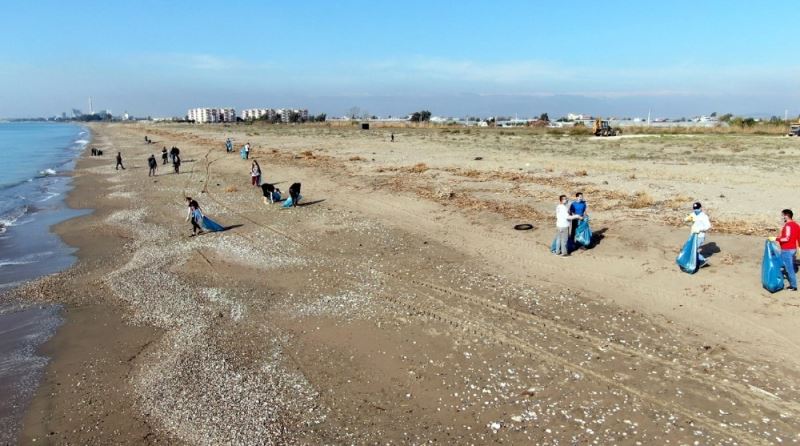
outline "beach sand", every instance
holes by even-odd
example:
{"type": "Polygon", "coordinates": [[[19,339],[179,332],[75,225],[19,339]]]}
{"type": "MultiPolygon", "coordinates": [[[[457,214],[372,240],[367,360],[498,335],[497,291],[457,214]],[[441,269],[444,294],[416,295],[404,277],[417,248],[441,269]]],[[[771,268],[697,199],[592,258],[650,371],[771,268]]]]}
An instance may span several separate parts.
{"type": "Polygon", "coordinates": [[[66,323],[44,349],[53,358],[24,423],[21,442],[96,444],[331,444],[412,443],[613,444],[770,444],[799,441],[800,298],[786,291],[771,296],[760,288],[760,259],[765,236],[779,230],[779,210],[792,205],[791,167],[800,157],[800,143],[786,138],[720,136],[596,139],[539,135],[521,131],[445,129],[356,129],[290,126],[93,125],[94,143],[108,155],[79,161],[69,205],[96,211],[56,227],[66,243],[79,248],[76,267],[21,288],[23,298],[64,303],[66,323]],[[594,231],[602,237],[594,248],[561,260],[548,253],[557,194],[586,193],[594,231]],[[680,272],[673,261],[689,230],[681,221],[695,199],[703,202],[716,228],[707,239],[711,265],[692,276],[680,272]],[[288,209],[262,204],[260,190],[249,185],[249,162],[223,150],[225,138],[234,137],[237,148],[249,140],[266,180],[286,191],[295,180],[303,183],[303,206],[288,209]],[[195,197],[209,216],[232,229],[190,238],[183,196],[195,197]],[[182,174],[160,165],[158,177],[147,178],[146,157],[174,144],[182,149],[182,174]],[[127,171],[114,172],[113,153],[125,156],[127,171]],[[513,231],[516,223],[533,223],[533,231],[513,231]],[[145,146],[144,134],[156,142],[145,146]]]}

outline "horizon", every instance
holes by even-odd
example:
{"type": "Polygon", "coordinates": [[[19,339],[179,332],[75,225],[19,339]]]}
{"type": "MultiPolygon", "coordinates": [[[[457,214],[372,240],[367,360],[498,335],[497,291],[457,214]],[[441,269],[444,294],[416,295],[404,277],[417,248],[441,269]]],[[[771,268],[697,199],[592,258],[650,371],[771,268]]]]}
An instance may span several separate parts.
{"type": "Polygon", "coordinates": [[[376,116],[403,116],[425,108],[438,116],[536,116],[547,112],[552,119],[571,113],[610,116],[674,118],[726,113],[758,117],[800,115],[800,68],[787,62],[793,35],[790,14],[776,15],[773,11],[791,9],[792,4],[784,1],[771,8],[744,10],[724,2],[608,5],[599,12],[594,3],[548,4],[504,3],[502,10],[469,1],[455,7],[411,1],[400,7],[351,1],[336,6],[314,1],[300,5],[247,3],[223,9],[208,1],[163,4],[148,0],[136,5],[93,2],[10,4],[0,23],[20,44],[0,49],[7,62],[0,70],[0,116],[6,118],[45,117],[86,108],[90,96],[96,109],[141,116],[182,116],[193,107],[272,108],[303,108],[337,118],[353,107],[376,116]],[[598,24],[597,13],[614,17],[614,26],[598,24]]]}

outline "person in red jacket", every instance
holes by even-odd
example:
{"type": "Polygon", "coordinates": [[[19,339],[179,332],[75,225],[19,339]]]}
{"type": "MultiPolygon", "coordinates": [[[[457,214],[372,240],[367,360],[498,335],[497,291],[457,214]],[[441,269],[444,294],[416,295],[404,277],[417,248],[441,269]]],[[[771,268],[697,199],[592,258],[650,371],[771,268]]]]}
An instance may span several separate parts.
{"type": "Polygon", "coordinates": [[[800,241],[800,225],[793,220],[793,212],[789,209],[783,209],[782,214],[784,224],[779,237],[770,239],[779,242],[781,249],[781,256],[786,274],[789,280],[791,291],[797,291],[797,281],[795,267],[795,257],[798,245],[798,241],[800,241]]]}

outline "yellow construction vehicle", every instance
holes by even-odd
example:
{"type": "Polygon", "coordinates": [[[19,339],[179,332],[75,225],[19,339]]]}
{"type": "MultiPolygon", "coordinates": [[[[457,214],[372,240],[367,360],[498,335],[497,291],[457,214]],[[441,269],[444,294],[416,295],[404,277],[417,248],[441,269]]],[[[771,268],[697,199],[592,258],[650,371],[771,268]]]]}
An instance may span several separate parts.
{"type": "Polygon", "coordinates": [[[800,119],[798,119],[798,123],[796,124],[792,124],[791,123],[789,132],[787,136],[799,136],[800,138],[800,119]]]}
{"type": "Polygon", "coordinates": [[[608,120],[603,120],[600,118],[596,118],[593,125],[592,133],[596,136],[603,136],[601,137],[610,136],[616,136],[622,133],[620,128],[612,128],[608,120]]]}

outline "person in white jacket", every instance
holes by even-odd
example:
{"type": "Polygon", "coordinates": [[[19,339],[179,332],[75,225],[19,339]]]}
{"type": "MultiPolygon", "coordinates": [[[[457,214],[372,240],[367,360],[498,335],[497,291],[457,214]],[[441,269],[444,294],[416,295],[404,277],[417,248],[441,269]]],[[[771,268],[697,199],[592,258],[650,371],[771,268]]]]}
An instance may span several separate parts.
{"type": "Polygon", "coordinates": [[[570,221],[576,219],[582,219],[583,217],[579,215],[570,215],[567,206],[567,199],[566,195],[559,195],[559,203],[556,208],[556,224],[557,232],[556,237],[557,241],[556,245],[555,254],[564,257],[569,256],[569,249],[568,245],[570,232],[570,221]]]}
{"type": "Polygon", "coordinates": [[[710,230],[711,228],[710,220],[707,214],[702,210],[702,206],[700,202],[695,202],[693,205],[693,212],[685,219],[692,222],[691,231],[693,234],[697,234],[698,250],[698,260],[702,263],[708,264],[706,258],[700,254],[700,249],[705,242],[706,232],[710,230]]]}

